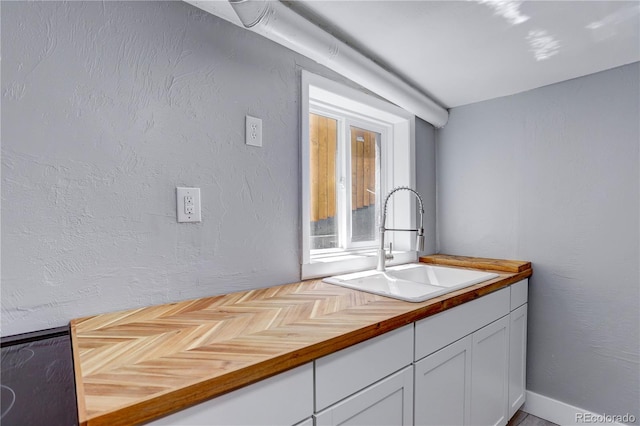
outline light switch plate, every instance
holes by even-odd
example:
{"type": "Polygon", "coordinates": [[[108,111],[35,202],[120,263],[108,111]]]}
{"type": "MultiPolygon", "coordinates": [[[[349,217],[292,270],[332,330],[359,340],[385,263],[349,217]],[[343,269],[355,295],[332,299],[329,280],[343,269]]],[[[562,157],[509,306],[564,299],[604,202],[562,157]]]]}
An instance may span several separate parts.
{"type": "Polygon", "coordinates": [[[246,144],[251,146],[262,147],[262,120],[258,118],[247,115],[246,117],[245,140],[246,144]]]}
{"type": "Polygon", "coordinates": [[[177,221],[181,223],[184,222],[201,222],[201,209],[200,188],[180,187],[176,187],[176,194],[177,221]]]}

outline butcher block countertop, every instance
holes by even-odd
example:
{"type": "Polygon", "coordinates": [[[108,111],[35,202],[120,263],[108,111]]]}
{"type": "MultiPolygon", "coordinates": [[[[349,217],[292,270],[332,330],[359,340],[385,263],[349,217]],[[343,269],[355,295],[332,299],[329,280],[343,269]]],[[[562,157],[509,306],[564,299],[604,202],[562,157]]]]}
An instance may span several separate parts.
{"type": "Polygon", "coordinates": [[[422,262],[489,270],[498,273],[499,277],[420,303],[410,303],[311,280],[290,284],[100,315],[72,320],[71,325],[79,420],[81,425],[128,425],[146,422],[285,371],[405,325],[469,301],[529,277],[532,273],[531,264],[527,262],[435,255],[421,258],[422,262]]]}

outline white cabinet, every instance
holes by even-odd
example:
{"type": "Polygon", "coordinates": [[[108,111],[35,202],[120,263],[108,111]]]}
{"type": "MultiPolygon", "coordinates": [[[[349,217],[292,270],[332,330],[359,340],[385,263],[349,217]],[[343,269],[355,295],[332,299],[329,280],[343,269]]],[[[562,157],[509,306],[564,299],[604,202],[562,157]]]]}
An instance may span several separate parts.
{"type": "Polygon", "coordinates": [[[470,393],[471,389],[468,385],[471,375],[471,360],[472,336],[467,336],[415,363],[415,398],[414,402],[415,418],[415,425],[424,426],[428,425],[437,426],[457,426],[468,424],[470,412],[470,393]]]}
{"type": "Polygon", "coordinates": [[[474,300],[416,322],[415,335],[415,357],[416,361],[430,354],[496,320],[508,314],[510,305],[510,288],[507,287],[474,300]]]}
{"type": "Polygon", "coordinates": [[[377,381],[411,364],[412,360],[414,336],[413,331],[413,323],[390,332],[318,359],[315,361],[316,411],[319,411],[347,397],[377,381]]]}
{"type": "Polygon", "coordinates": [[[506,316],[473,333],[471,377],[471,409],[470,424],[482,426],[493,425],[506,425],[508,420],[507,400],[508,396],[509,352],[509,317],[506,316]]]}
{"type": "Polygon", "coordinates": [[[413,421],[413,378],[414,326],[411,324],[401,328],[358,344],[315,361],[316,410],[315,419],[316,426],[351,425],[373,425],[396,426],[412,425],[413,421]]]}
{"type": "Polygon", "coordinates": [[[520,306],[527,302],[528,298],[528,279],[525,279],[514,284],[510,286],[510,310],[512,311],[516,309],[520,306]]]}
{"type": "Polygon", "coordinates": [[[527,322],[528,278],[511,286],[510,338],[509,339],[509,380],[508,401],[509,405],[508,412],[511,418],[524,403],[526,395],[526,360],[527,338],[527,322]]]}
{"type": "Polygon", "coordinates": [[[374,384],[315,415],[316,419],[316,426],[394,426],[411,426],[413,419],[413,368],[410,366],[374,384]]]}
{"type": "Polygon", "coordinates": [[[496,321],[428,356],[415,364],[415,425],[503,425],[507,423],[508,362],[509,356],[509,316],[505,316],[496,321]]]}
{"type": "Polygon", "coordinates": [[[417,322],[415,330],[415,425],[504,425],[524,402],[525,392],[526,346],[526,308],[528,280],[524,280],[509,287],[417,322]]]}
{"type": "Polygon", "coordinates": [[[278,375],[199,404],[149,423],[154,426],[165,425],[179,425],[183,426],[194,425],[222,426],[241,425],[293,425],[311,417],[313,410],[313,365],[309,363],[278,375]]]}
{"type": "Polygon", "coordinates": [[[525,402],[526,386],[526,359],[527,337],[527,304],[525,304],[510,313],[509,366],[509,417],[510,419],[525,402]]]}

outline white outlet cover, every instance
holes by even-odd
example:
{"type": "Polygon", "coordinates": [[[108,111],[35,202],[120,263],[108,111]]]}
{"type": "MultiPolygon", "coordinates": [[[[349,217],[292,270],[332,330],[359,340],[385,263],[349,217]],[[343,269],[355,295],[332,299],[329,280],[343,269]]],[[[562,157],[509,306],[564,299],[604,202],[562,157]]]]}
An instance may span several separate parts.
{"type": "Polygon", "coordinates": [[[176,204],[177,220],[179,223],[188,222],[201,222],[201,207],[200,188],[182,187],[176,187],[176,204]],[[192,205],[185,205],[185,201],[186,197],[191,197],[192,201],[192,205]]]}
{"type": "Polygon", "coordinates": [[[262,147],[262,120],[258,118],[247,115],[246,117],[245,136],[245,144],[258,147],[262,147]]]}

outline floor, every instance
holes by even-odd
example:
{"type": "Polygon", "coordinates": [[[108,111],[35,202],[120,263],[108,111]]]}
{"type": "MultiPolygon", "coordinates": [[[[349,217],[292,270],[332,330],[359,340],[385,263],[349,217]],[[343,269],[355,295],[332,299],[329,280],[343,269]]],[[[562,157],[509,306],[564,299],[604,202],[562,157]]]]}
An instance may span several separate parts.
{"type": "Polygon", "coordinates": [[[509,422],[506,426],[559,426],[546,420],[545,420],[527,413],[523,411],[518,411],[514,416],[509,422]]]}

